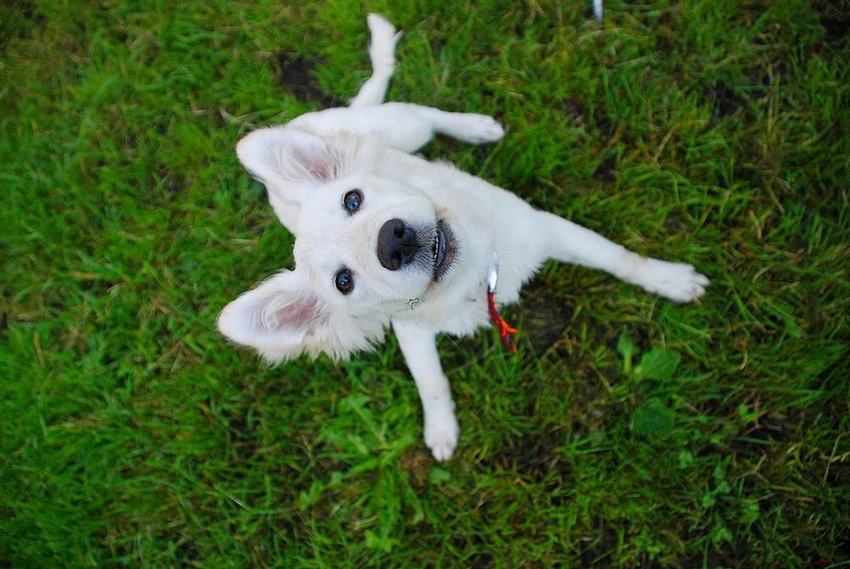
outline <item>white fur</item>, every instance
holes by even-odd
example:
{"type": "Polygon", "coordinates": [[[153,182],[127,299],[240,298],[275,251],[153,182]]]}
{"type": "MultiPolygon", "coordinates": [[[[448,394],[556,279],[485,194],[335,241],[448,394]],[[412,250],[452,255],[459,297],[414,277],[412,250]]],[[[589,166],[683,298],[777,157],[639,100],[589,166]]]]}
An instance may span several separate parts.
{"type": "Polygon", "coordinates": [[[246,136],[236,147],[240,161],[267,187],[271,203],[281,222],[295,234],[295,270],[282,272],[239,297],[224,309],[217,324],[222,333],[238,344],[253,348],[274,363],[306,353],[342,358],[382,340],[386,328],[392,325],[419,392],[424,412],[425,441],[438,461],[450,458],[455,449],[459,433],[449,383],[440,365],[435,340],[437,333],[468,334],[487,324],[486,279],[495,254],[500,264],[498,298],[501,304],[517,302],[521,286],[546,259],[552,258],[599,269],[680,303],[700,297],[709,281],[689,265],[644,258],[587,229],[549,213],[538,211],[511,193],[446,164],[429,162],[411,154],[439,133],[474,144],[496,141],[505,133],[492,117],[468,113],[453,113],[411,104],[382,102],[394,64],[394,48],[399,35],[388,21],[370,14],[369,25],[373,35],[369,52],[375,73],[349,107],[304,114],[285,126],[258,130],[246,136]],[[433,281],[430,267],[390,271],[377,258],[378,234],[384,222],[396,218],[435,233],[438,218],[451,228],[458,244],[457,261],[441,280],[433,281]],[[334,276],[342,266],[351,270],[355,284],[350,294],[343,295],[334,286],[334,276]],[[365,195],[360,210],[352,215],[342,207],[342,195],[356,187],[365,195]]]}

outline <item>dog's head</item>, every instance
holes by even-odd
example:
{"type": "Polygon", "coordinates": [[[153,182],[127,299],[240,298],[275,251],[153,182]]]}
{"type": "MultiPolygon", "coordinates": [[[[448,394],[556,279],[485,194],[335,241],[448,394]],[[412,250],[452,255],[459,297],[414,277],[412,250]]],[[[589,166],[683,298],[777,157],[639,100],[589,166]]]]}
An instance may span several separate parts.
{"type": "Polygon", "coordinates": [[[283,271],[241,296],[224,308],[217,325],[223,334],[235,342],[256,349],[267,359],[275,362],[307,352],[313,355],[323,351],[336,358],[346,357],[353,350],[366,349],[381,339],[391,317],[447,280],[458,256],[458,240],[428,194],[401,181],[380,176],[377,167],[386,157],[384,147],[353,136],[321,137],[291,128],[270,128],[252,132],[238,144],[237,153],[244,166],[267,187],[272,206],[283,224],[295,234],[295,271],[283,271]]]}

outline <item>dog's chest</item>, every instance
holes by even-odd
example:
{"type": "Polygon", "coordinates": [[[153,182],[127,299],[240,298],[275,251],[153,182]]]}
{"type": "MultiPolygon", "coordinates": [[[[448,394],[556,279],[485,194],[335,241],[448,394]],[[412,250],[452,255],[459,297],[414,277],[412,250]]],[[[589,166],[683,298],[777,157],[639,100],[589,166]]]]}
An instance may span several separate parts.
{"type": "Polygon", "coordinates": [[[473,334],[478,328],[489,325],[487,286],[484,279],[457,292],[449,298],[442,298],[424,302],[419,306],[414,307],[413,312],[410,316],[433,329],[454,335],[464,336],[473,334]]]}

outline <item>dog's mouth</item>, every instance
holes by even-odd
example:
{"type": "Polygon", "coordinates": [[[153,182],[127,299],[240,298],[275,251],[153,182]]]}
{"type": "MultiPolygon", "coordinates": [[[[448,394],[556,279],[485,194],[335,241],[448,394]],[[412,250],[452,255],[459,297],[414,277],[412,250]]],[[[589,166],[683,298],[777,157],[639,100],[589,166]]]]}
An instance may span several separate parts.
{"type": "Polygon", "coordinates": [[[454,262],[457,250],[454,236],[449,226],[442,220],[438,220],[436,226],[434,241],[432,247],[432,260],[433,264],[432,281],[439,281],[447,272],[454,262]]]}

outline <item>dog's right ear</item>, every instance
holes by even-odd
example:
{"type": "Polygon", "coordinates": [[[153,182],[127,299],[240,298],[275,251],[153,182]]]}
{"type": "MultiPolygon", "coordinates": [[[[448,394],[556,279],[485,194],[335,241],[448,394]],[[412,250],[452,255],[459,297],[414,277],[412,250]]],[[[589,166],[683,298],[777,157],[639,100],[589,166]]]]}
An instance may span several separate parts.
{"type": "Polygon", "coordinates": [[[281,221],[292,233],[297,234],[297,220],[301,205],[318,186],[333,180],[347,172],[355,162],[360,146],[360,140],[354,136],[338,135],[331,137],[320,137],[292,127],[274,127],[256,130],[243,138],[237,145],[238,158],[248,171],[266,186],[271,204],[281,221]]]}

